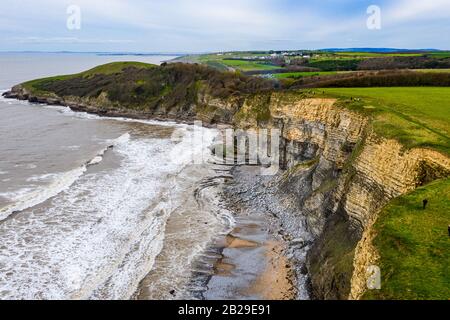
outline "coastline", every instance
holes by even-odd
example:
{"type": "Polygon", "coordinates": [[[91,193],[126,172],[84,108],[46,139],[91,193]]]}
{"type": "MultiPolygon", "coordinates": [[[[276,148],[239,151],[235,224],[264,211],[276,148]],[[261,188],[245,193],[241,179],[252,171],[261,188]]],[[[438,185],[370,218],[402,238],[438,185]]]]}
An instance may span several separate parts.
{"type": "MultiPolygon", "coordinates": [[[[278,300],[295,299],[297,295],[294,267],[287,257],[288,243],[275,233],[270,221],[271,217],[266,214],[258,215],[249,208],[239,207],[235,205],[240,200],[232,190],[227,188],[227,179],[219,184],[222,191],[222,200],[226,208],[235,213],[236,224],[230,232],[220,233],[204,248],[193,259],[193,272],[190,280],[189,297],[200,299],[247,299],[278,300]]],[[[67,107],[76,112],[84,112],[97,115],[103,118],[125,118],[139,120],[173,121],[179,123],[192,125],[193,121],[167,117],[161,118],[140,113],[127,113],[101,110],[84,106],[62,104],[52,100],[14,97],[9,96],[7,91],[4,98],[26,100],[33,104],[42,104],[67,107]]],[[[155,298],[171,299],[186,298],[186,296],[177,296],[178,292],[167,286],[166,294],[155,298]]],[[[133,298],[138,299],[146,299],[151,298],[138,291],[133,298]]],[[[233,166],[227,167],[232,181],[236,173],[233,166]]],[[[141,280],[141,284],[145,282],[147,277],[141,280]]]]}
{"type": "Polygon", "coordinates": [[[301,266],[291,254],[291,244],[281,231],[281,226],[278,220],[268,212],[246,201],[247,196],[258,198],[257,191],[262,185],[256,182],[248,193],[237,192],[239,188],[247,189],[248,185],[244,181],[247,174],[251,173],[254,167],[234,166],[230,170],[231,178],[223,184],[222,199],[226,208],[235,214],[235,227],[229,232],[213,240],[205,251],[203,256],[195,262],[195,271],[191,279],[189,295],[200,300],[284,300],[307,299],[308,297],[299,286],[298,276],[301,266]]]}
{"type": "MultiPolygon", "coordinates": [[[[398,139],[392,133],[375,130],[376,123],[401,130],[408,128],[414,121],[409,117],[406,122],[398,122],[394,97],[400,97],[403,93],[393,87],[392,96],[382,108],[378,99],[379,88],[362,89],[354,92],[343,89],[325,89],[321,92],[309,91],[304,93],[267,91],[248,96],[245,90],[237,95],[221,95],[216,81],[207,82],[206,86],[186,100],[184,95],[172,95],[168,103],[147,104],[145,98],[135,102],[127,94],[108,100],[109,89],[95,84],[84,89],[98,88],[100,95],[82,94],[77,89],[79,78],[69,84],[70,89],[63,94],[57,88],[66,84],[58,80],[55,86],[37,86],[27,83],[15,87],[6,96],[38,104],[65,105],[64,108],[51,108],[72,115],[80,111],[82,117],[97,118],[86,113],[121,121],[148,123],[160,121],[169,125],[192,124],[192,119],[200,119],[211,124],[234,123],[238,128],[264,127],[282,129],[280,162],[283,173],[266,179],[252,175],[235,187],[236,202],[244,203],[253,210],[271,214],[275,221],[269,228],[276,239],[282,239],[286,245],[283,253],[293,265],[298,299],[361,299],[365,292],[371,294],[366,287],[366,266],[378,263],[373,252],[373,237],[367,237],[376,219],[383,218],[386,205],[410,192],[427,190],[429,182],[448,177],[449,169],[447,153],[448,146],[440,139],[438,130],[422,141],[421,134],[432,127],[424,127],[418,132],[408,132],[407,139],[398,139]],[[374,98],[363,98],[365,90],[374,98]]],[[[265,245],[255,244],[244,237],[228,237],[229,241],[211,249],[210,266],[198,271],[214,279],[214,266],[229,276],[238,264],[223,260],[223,251],[254,250],[265,245]]],[[[435,94],[439,97],[436,109],[445,106],[446,91],[408,89],[413,98],[408,100],[412,109],[405,108],[407,114],[414,115],[414,108],[422,108],[424,104],[413,101],[422,95],[432,98],[435,94]]],[[[124,84],[133,84],[132,70],[123,70],[124,84]]],[[[266,257],[257,257],[257,261],[271,261],[266,257]]],[[[396,292],[396,296],[403,297],[402,292],[396,292]]],[[[438,210],[444,216],[446,210],[438,210]]],[[[443,283],[436,282],[437,288],[443,283]]],[[[200,293],[201,288],[193,288],[200,293]]]]}
{"type": "MultiPolygon", "coordinates": [[[[189,116],[183,116],[177,115],[171,116],[167,114],[160,116],[153,113],[148,113],[140,111],[132,112],[128,109],[119,110],[96,107],[79,103],[67,102],[62,99],[35,96],[28,93],[22,85],[15,85],[12,89],[1,92],[1,96],[6,99],[12,99],[22,101],[26,101],[32,104],[38,105],[43,104],[50,106],[68,107],[71,111],[112,118],[125,118],[137,120],[149,120],[165,122],[169,121],[181,124],[194,125],[194,120],[189,116]]],[[[216,125],[205,122],[201,124],[207,128],[216,128],[216,125]]]]}

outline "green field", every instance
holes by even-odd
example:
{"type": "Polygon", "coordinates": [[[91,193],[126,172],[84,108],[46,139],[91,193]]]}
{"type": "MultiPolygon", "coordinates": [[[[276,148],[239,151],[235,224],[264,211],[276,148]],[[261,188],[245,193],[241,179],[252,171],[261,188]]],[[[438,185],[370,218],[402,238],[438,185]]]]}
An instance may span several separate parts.
{"type": "Polygon", "coordinates": [[[343,54],[341,55],[333,53],[329,54],[325,54],[321,53],[323,54],[316,54],[311,57],[310,62],[322,61],[327,60],[352,60],[356,58],[360,59],[364,58],[363,57],[356,55],[352,56],[343,54]]]}
{"type": "Polygon", "coordinates": [[[332,75],[337,74],[337,72],[331,71],[325,71],[323,72],[293,72],[281,73],[273,74],[274,78],[281,79],[290,78],[294,79],[304,77],[315,76],[328,75],[332,75]]]}
{"type": "Polygon", "coordinates": [[[410,69],[413,71],[419,72],[436,73],[449,73],[450,71],[450,69],[410,69]]]}
{"type": "Polygon", "coordinates": [[[221,63],[229,67],[230,67],[244,71],[266,70],[271,70],[280,69],[281,67],[253,61],[235,60],[230,60],[224,59],[220,61],[222,62],[221,63]]]}
{"type": "Polygon", "coordinates": [[[445,51],[443,52],[436,52],[429,54],[433,57],[438,58],[450,58],[450,51],[445,51]]]}
{"type": "Polygon", "coordinates": [[[406,147],[429,147],[450,154],[450,87],[407,87],[403,88],[391,87],[389,88],[334,88],[320,89],[326,94],[342,98],[342,104],[357,111],[366,113],[373,117],[373,126],[375,131],[382,136],[399,140],[406,147]],[[359,102],[351,98],[362,98],[359,102]]]}
{"type": "Polygon", "coordinates": [[[421,56],[424,54],[420,53],[384,53],[356,52],[337,52],[336,55],[341,56],[363,57],[371,58],[382,57],[392,57],[396,56],[405,57],[421,56]]]}
{"type": "Polygon", "coordinates": [[[375,226],[377,233],[374,243],[380,254],[379,266],[381,270],[381,290],[373,290],[366,292],[364,299],[437,299],[448,300],[450,296],[450,238],[447,230],[450,220],[450,179],[436,181],[424,187],[419,188],[411,193],[391,201],[380,214],[375,226]],[[425,211],[422,207],[423,198],[429,201],[425,211]]]}
{"type": "MultiPolygon", "coordinates": [[[[374,227],[376,234],[374,244],[380,256],[378,265],[381,269],[382,277],[381,290],[367,291],[363,299],[450,299],[450,238],[447,231],[450,220],[450,178],[430,183],[392,201],[382,210],[374,227]],[[422,210],[422,202],[426,198],[429,202],[427,209],[422,210]]],[[[322,89],[324,94],[340,98],[341,105],[372,117],[373,128],[378,135],[399,140],[406,148],[423,147],[434,149],[450,155],[450,87],[409,87],[407,88],[350,88],[322,89]]],[[[449,174],[444,172],[444,176],[449,174]]]]}
{"type": "Polygon", "coordinates": [[[126,61],[124,62],[115,62],[102,65],[96,67],[81,73],[84,76],[91,76],[97,74],[109,74],[118,73],[122,71],[124,69],[128,67],[145,68],[154,68],[156,65],[140,62],[126,61]]]}
{"type": "MultiPolygon", "coordinates": [[[[408,53],[396,52],[390,53],[368,52],[334,52],[301,50],[292,52],[278,52],[273,61],[272,57],[273,51],[257,52],[236,52],[214,53],[208,54],[185,56],[175,60],[182,62],[194,62],[204,64],[220,70],[237,70],[245,72],[265,71],[269,70],[282,69],[288,70],[289,65],[294,66],[300,65],[317,69],[319,71],[357,71],[360,64],[369,59],[378,58],[401,57],[417,57],[424,56],[419,65],[426,69],[430,64],[423,63],[423,59],[429,59],[431,63],[450,56],[450,52],[424,52],[408,53]],[[302,58],[306,55],[311,56],[308,58],[302,58]],[[260,60],[261,56],[265,59],[260,60]]],[[[380,59],[378,63],[390,65],[385,59],[380,59]]],[[[444,67],[448,67],[448,63],[441,61],[440,64],[444,67]]],[[[419,68],[413,62],[409,62],[412,68],[419,68]]],[[[283,79],[283,76],[277,76],[277,78],[283,79]]],[[[383,65],[380,66],[382,70],[383,65]]]]}
{"type": "Polygon", "coordinates": [[[233,59],[242,59],[245,57],[250,57],[255,59],[261,56],[265,56],[265,54],[250,53],[240,52],[232,52],[234,53],[217,54],[213,54],[195,55],[183,57],[180,59],[176,59],[182,62],[185,61],[194,62],[207,65],[216,69],[224,71],[232,69],[241,71],[245,72],[250,71],[263,71],[270,70],[281,69],[281,67],[272,65],[267,63],[263,61],[235,60],[233,59]]]}

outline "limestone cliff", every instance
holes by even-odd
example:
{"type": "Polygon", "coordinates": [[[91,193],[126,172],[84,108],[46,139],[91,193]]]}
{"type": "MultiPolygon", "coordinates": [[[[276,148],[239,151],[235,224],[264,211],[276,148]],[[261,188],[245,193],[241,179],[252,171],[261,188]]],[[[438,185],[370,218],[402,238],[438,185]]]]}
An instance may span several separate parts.
{"type": "MultiPolygon", "coordinates": [[[[358,299],[365,290],[366,267],[376,262],[377,253],[371,244],[373,237],[372,226],[380,209],[392,199],[435,179],[450,175],[450,159],[439,152],[427,149],[415,149],[405,150],[400,143],[376,135],[372,129],[370,120],[363,115],[336,104],[336,100],[295,92],[276,92],[268,89],[266,82],[245,82],[232,76],[218,76],[218,83],[214,85],[204,84],[201,76],[210,72],[192,67],[192,77],[179,78],[179,71],[173,66],[174,70],[159,70],[174,82],[157,88],[154,96],[148,96],[148,91],[140,91],[141,83],[155,71],[129,71],[133,84],[123,90],[132,90],[136,104],[121,103],[121,98],[114,95],[122,89],[109,82],[111,79],[103,75],[61,81],[71,81],[72,91],[58,81],[41,84],[50,91],[41,92],[31,91],[24,85],[14,87],[6,96],[38,102],[67,105],[74,110],[92,112],[104,115],[144,118],[159,118],[189,121],[199,118],[208,124],[221,123],[234,124],[241,128],[264,127],[275,127],[281,130],[281,167],[285,172],[276,178],[278,196],[289,211],[278,207],[279,217],[288,216],[292,219],[304,219],[313,240],[307,258],[307,265],[313,297],[319,299],[358,299]],[[186,86],[173,87],[179,80],[186,78],[186,86]],[[91,82],[104,84],[101,90],[92,86],[91,82]],[[255,86],[263,92],[251,92],[248,86],[255,86]],[[137,107],[141,94],[143,101],[142,107],[137,107]],[[229,88],[226,94],[221,93],[220,88],[229,88]]],[[[120,74],[115,76],[118,80],[122,79],[120,74]]]]}
{"type": "Polygon", "coordinates": [[[308,266],[313,297],[320,299],[357,299],[364,293],[366,286],[366,268],[376,262],[377,254],[371,243],[373,236],[371,227],[380,209],[392,199],[440,177],[447,177],[450,173],[450,159],[441,153],[427,149],[417,149],[405,150],[400,143],[377,136],[372,130],[368,119],[362,115],[336,106],[334,99],[304,98],[298,99],[293,95],[276,93],[272,95],[270,103],[272,125],[278,125],[283,131],[283,154],[284,168],[289,169],[302,164],[310,164],[307,169],[289,171],[289,176],[280,186],[281,193],[289,192],[291,199],[298,209],[298,215],[304,215],[311,233],[316,237],[308,256],[308,266]]]}

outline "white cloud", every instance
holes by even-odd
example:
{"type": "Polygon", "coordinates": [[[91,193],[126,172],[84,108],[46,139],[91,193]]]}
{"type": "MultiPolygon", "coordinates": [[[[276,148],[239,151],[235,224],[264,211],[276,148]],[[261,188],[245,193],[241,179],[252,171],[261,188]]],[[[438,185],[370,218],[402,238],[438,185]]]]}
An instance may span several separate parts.
{"type": "Polygon", "coordinates": [[[379,46],[383,46],[388,42],[414,43],[416,36],[404,29],[420,26],[426,30],[427,36],[440,44],[445,41],[437,36],[433,36],[431,22],[435,19],[450,17],[450,0],[401,0],[391,1],[379,0],[382,11],[382,31],[369,33],[366,27],[367,15],[363,4],[360,9],[353,1],[346,0],[339,3],[324,0],[322,8],[316,2],[302,1],[293,5],[294,1],[264,0],[55,0],[4,0],[8,9],[0,13],[0,31],[3,37],[15,38],[17,43],[70,43],[81,45],[87,43],[126,43],[132,39],[135,43],[134,50],[155,51],[165,50],[196,51],[235,49],[280,48],[285,45],[291,48],[308,47],[344,46],[348,43],[360,40],[361,45],[373,45],[376,39],[379,46]],[[66,29],[66,7],[72,4],[80,5],[82,22],[81,30],[71,32],[66,29]],[[349,13],[341,9],[347,5],[349,6],[349,13]],[[334,8],[341,13],[336,14],[334,8]],[[272,39],[285,39],[276,41],[272,39]]]}
{"type": "Polygon", "coordinates": [[[431,20],[441,18],[450,18],[450,0],[402,0],[397,2],[386,10],[387,18],[390,23],[397,23],[414,20],[420,19],[431,20]]]}

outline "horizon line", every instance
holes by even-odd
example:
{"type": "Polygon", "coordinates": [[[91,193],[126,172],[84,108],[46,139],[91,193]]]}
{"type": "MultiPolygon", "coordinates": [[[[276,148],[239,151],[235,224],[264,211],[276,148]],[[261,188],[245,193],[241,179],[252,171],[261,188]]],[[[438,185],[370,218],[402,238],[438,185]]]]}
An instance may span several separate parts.
{"type": "Polygon", "coordinates": [[[177,55],[179,56],[208,54],[234,52],[265,52],[272,51],[277,52],[284,51],[288,52],[304,50],[305,51],[343,51],[347,50],[356,52],[359,50],[370,52],[369,50],[381,50],[399,52],[403,51],[407,52],[410,51],[429,52],[450,51],[450,49],[420,48],[399,48],[377,47],[333,47],[331,48],[303,49],[290,49],[282,50],[274,49],[238,50],[229,50],[231,51],[223,50],[212,51],[190,52],[157,52],[135,51],[83,51],[53,50],[49,51],[43,50],[8,50],[4,51],[0,50],[0,53],[35,53],[76,54],[94,54],[117,55],[177,55]]]}

